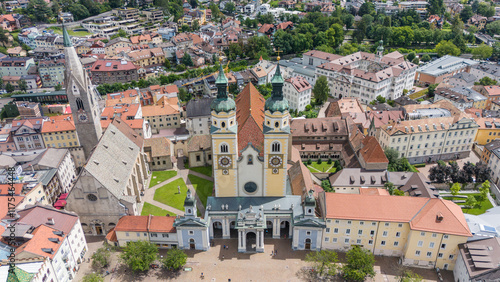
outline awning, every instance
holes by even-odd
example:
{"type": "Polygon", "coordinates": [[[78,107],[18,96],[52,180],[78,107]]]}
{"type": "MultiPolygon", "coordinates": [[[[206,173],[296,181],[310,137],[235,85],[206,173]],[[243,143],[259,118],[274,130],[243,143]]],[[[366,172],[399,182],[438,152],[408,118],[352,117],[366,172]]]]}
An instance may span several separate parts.
{"type": "Polygon", "coordinates": [[[65,206],[66,205],[66,201],[64,200],[59,200],[54,203],[54,207],[57,207],[55,208],[59,207],[61,208],[65,206]]]}
{"type": "Polygon", "coordinates": [[[69,193],[63,193],[65,194],[61,194],[59,198],[59,200],[65,200],[67,198],[68,194],[69,193]]]}

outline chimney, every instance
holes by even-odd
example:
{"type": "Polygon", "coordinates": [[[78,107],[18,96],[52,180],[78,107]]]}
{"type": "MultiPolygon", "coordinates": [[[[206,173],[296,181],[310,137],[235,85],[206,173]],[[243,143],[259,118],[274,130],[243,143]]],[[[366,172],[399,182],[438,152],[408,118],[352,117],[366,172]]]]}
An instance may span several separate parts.
{"type": "Polygon", "coordinates": [[[436,220],[437,222],[441,222],[444,218],[443,214],[441,212],[438,212],[437,216],[436,214],[436,220]]]}

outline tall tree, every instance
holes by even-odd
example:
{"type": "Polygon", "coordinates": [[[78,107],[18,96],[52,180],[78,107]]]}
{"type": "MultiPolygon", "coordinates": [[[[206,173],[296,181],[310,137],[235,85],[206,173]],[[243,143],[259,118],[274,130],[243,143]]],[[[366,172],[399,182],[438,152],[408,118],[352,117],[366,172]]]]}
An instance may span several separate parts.
{"type": "Polygon", "coordinates": [[[338,257],[336,252],[332,250],[323,250],[311,252],[307,254],[305,260],[314,264],[314,269],[317,274],[321,277],[326,272],[327,274],[332,276],[336,274],[337,270],[336,264],[338,261],[338,257]]]}
{"type": "Polygon", "coordinates": [[[445,10],[445,8],[443,0],[429,0],[428,3],[427,10],[430,16],[431,15],[440,15],[444,14],[445,10]]]}
{"type": "Polygon", "coordinates": [[[448,55],[456,56],[460,55],[461,52],[459,48],[450,41],[443,40],[437,45],[435,49],[438,54],[438,56],[443,57],[441,56],[448,55]]]}
{"type": "Polygon", "coordinates": [[[327,79],[326,76],[320,76],[316,81],[312,91],[316,100],[316,104],[323,104],[327,99],[330,92],[327,79]]]}
{"type": "Polygon", "coordinates": [[[186,264],[187,260],[187,256],[185,252],[181,250],[176,248],[173,248],[168,250],[166,257],[162,260],[163,267],[167,269],[168,270],[177,270],[181,268],[186,264]]]}
{"type": "Polygon", "coordinates": [[[130,241],[124,249],[120,257],[123,261],[132,271],[136,272],[148,270],[151,264],[157,259],[158,249],[156,245],[147,241],[130,241]]]}
{"type": "Polygon", "coordinates": [[[92,266],[95,268],[103,268],[109,265],[110,261],[110,256],[111,254],[107,247],[102,247],[93,253],[92,258],[92,266]]]}
{"type": "Polygon", "coordinates": [[[376,273],[375,274],[374,267],[375,259],[373,253],[366,249],[364,249],[358,246],[354,246],[346,253],[346,263],[342,268],[344,278],[351,281],[365,281],[365,277],[374,277],[376,273]]]}
{"type": "Polygon", "coordinates": [[[467,22],[474,14],[473,10],[471,6],[466,5],[462,10],[460,13],[460,18],[461,18],[463,22],[467,22]]]}
{"type": "Polygon", "coordinates": [[[478,59],[486,59],[492,56],[493,52],[493,47],[487,45],[483,43],[477,47],[472,49],[473,58],[478,59]]]}
{"type": "Polygon", "coordinates": [[[47,21],[51,16],[52,18],[52,11],[44,0],[30,0],[26,9],[26,12],[30,17],[33,20],[37,22],[43,22],[47,21]]]}
{"type": "Polygon", "coordinates": [[[193,66],[194,64],[191,57],[188,53],[187,54],[186,52],[182,58],[182,64],[183,64],[189,67],[189,66],[193,66]]]}
{"type": "Polygon", "coordinates": [[[454,183],[450,189],[452,195],[458,195],[458,194],[461,189],[461,185],[458,183],[454,183]]]}
{"type": "Polygon", "coordinates": [[[84,282],[104,282],[104,278],[101,274],[95,273],[89,273],[84,276],[81,281],[84,282]]]}
{"type": "Polygon", "coordinates": [[[15,88],[10,82],[6,84],[5,89],[8,93],[12,93],[15,89],[15,88]]]}

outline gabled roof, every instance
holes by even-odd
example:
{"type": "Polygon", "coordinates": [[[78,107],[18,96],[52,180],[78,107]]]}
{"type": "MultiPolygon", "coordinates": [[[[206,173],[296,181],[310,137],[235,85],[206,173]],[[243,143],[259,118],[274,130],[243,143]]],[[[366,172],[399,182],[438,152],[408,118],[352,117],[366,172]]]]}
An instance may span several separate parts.
{"type": "Polygon", "coordinates": [[[90,174],[117,198],[122,199],[128,198],[125,192],[126,184],[134,168],[137,157],[142,151],[143,142],[143,138],[127,125],[119,119],[115,119],[107,128],[93,152],[84,168],[90,174]],[[113,168],[113,172],[111,175],[106,168],[113,168]],[[120,143],[120,147],[115,145],[120,143]]]}
{"type": "Polygon", "coordinates": [[[363,146],[360,150],[360,154],[363,158],[363,160],[367,163],[388,163],[389,162],[382,148],[376,138],[372,136],[368,136],[364,138],[362,142],[363,146]]]}
{"type": "Polygon", "coordinates": [[[194,135],[189,138],[187,142],[188,142],[187,148],[189,152],[195,152],[205,150],[210,150],[211,148],[211,135],[207,134],[203,134],[205,135],[194,135]]]}
{"type": "Polygon", "coordinates": [[[264,139],[263,129],[264,117],[264,108],[265,100],[252,83],[248,83],[236,98],[236,115],[238,126],[238,147],[239,151],[243,150],[250,143],[259,151],[262,156],[263,152],[262,148],[264,139]]]}
{"type": "Polygon", "coordinates": [[[187,103],[186,108],[186,116],[189,118],[198,117],[209,116],[211,115],[211,111],[210,106],[214,98],[204,98],[202,99],[197,99],[191,100],[187,103]]]}
{"type": "Polygon", "coordinates": [[[35,256],[48,257],[52,259],[55,255],[62,244],[62,242],[67,235],[67,233],[60,236],[54,234],[55,231],[59,231],[57,229],[50,227],[46,225],[41,225],[37,227],[33,233],[33,237],[27,242],[22,245],[16,249],[16,254],[18,257],[22,253],[27,253],[35,256]],[[55,238],[60,239],[58,243],[49,240],[49,238],[55,238]],[[49,251],[51,252],[46,252],[45,250],[49,251]]]}
{"type": "Polygon", "coordinates": [[[147,151],[151,158],[160,157],[170,156],[170,147],[171,145],[170,140],[165,137],[156,137],[152,138],[144,139],[144,150],[147,151]]]}
{"type": "Polygon", "coordinates": [[[17,212],[20,217],[16,222],[31,225],[36,227],[47,224],[49,218],[52,218],[54,224],[49,226],[52,228],[61,231],[68,235],[78,220],[78,216],[74,213],[69,212],[62,210],[58,210],[49,206],[36,205],[24,209],[17,212]]]}

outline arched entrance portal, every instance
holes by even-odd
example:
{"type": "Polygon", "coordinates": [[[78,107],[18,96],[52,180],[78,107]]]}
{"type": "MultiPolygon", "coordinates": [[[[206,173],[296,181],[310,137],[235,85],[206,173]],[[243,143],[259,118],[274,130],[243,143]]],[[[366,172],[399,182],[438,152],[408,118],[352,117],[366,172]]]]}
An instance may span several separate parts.
{"type": "Polygon", "coordinates": [[[247,232],[246,237],[246,248],[247,252],[255,252],[256,250],[256,233],[254,232],[247,232]]]}
{"type": "Polygon", "coordinates": [[[266,229],[264,234],[266,234],[263,236],[268,237],[272,237],[273,235],[273,222],[271,221],[267,221],[266,224],[266,229]]]}
{"type": "Polygon", "coordinates": [[[195,249],[195,240],[191,238],[189,241],[190,249],[195,249]]]}
{"type": "Polygon", "coordinates": [[[310,250],[311,248],[311,239],[307,238],[305,241],[305,250],[310,250]]]}
{"type": "Polygon", "coordinates": [[[236,239],[237,237],[238,239],[238,231],[239,230],[235,229],[236,223],[236,221],[231,221],[230,224],[230,230],[229,228],[230,234],[230,238],[236,239]]]}
{"type": "Polygon", "coordinates": [[[102,235],[103,233],[103,228],[101,224],[99,223],[95,223],[93,224],[94,226],[95,234],[98,235],[102,235]]]}
{"type": "Polygon", "coordinates": [[[283,238],[289,238],[290,226],[290,222],[288,221],[281,221],[280,228],[280,237],[283,238]]]}
{"type": "Polygon", "coordinates": [[[223,234],[222,225],[222,223],[217,221],[215,222],[214,222],[212,226],[213,230],[213,238],[222,238],[223,234]]]}

